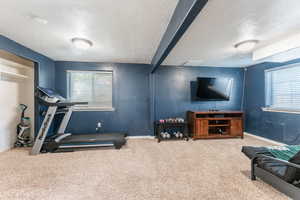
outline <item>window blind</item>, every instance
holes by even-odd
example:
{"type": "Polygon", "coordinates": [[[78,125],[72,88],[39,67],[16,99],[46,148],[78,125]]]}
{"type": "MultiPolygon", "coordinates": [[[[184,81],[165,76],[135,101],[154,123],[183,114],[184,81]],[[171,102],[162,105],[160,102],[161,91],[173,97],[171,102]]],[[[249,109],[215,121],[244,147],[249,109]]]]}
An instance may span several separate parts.
{"type": "Polygon", "coordinates": [[[291,65],[280,68],[268,70],[265,71],[266,91],[266,104],[268,108],[279,110],[296,111],[300,111],[300,65],[299,64],[295,65],[291,65]]]}
{"type": "MultiPolygon", "coordinates": [[[[88,102],[88,106],[93,107],[112,108],[112,96],[113,76],[112,72],[94,71],[67,71],[68,81],[68,94],[69,98],[73,101],[88,102]]],[[[87,105],[82,105],[85,106],[87,105]]]]}

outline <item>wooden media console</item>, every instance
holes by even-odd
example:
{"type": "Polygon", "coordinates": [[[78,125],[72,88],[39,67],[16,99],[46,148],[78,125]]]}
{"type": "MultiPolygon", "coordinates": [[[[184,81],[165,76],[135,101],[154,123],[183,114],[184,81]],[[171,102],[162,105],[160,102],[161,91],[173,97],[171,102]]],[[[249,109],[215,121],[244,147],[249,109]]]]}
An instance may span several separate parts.
{"type": "Polygon", "coordinates": [[[231,138],[238,137],[243,138],[243,134],[244,130],[243,125],[243,112],[239,111],[205,111],[207,112],[201,111],[200,112],[194,111],[188,111],[187,114],[188,123],[190,136],[194,139],[208,139],[227,138],[231,138]]]}

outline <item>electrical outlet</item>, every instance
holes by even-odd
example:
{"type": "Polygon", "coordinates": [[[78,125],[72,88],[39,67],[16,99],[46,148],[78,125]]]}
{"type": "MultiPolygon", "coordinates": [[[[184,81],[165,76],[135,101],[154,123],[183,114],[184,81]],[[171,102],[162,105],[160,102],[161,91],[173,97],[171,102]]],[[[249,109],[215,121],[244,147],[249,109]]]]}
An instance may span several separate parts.
{"type": "Polygon", "coordinates": [[[102,123],[100,122],[99,121],[96,125],[96,132],[99,132],[101,127],[102,127],[102,123]]]}

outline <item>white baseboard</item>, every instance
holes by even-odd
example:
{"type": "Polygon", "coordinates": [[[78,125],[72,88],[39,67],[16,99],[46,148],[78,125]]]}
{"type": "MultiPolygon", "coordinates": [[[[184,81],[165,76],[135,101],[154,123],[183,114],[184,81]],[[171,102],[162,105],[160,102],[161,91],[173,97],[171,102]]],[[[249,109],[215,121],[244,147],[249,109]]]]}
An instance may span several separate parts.
{"type": "MultiPolygon", "coordinates": [[[[282,143],[269,139],[259,136],[246,132],[244,132],[245,135],[256,138],[257,139],[267,142],[272,144],[282,146],[287,144],[282,143]]],[[[155,139],[155,137],[153,136],[128,136],[125,138],[130,139],[155,139]]]]}
{"type": "Polygon", "coordinates": [[[10,150],[14,147],[12,146],[8,147],[4,147],[0,148],[0,153],[9,151],[10,150]]]}
{"type": "Polygon", "coordinates": [[[255,135],[250,133],[244,132],[245,135],[256,138],[257,139],[270,143],[276,145],[283,146],[287,144],[282,143],[269,139],[259,136],[255,135]]]}
{"type": "Polygon", "coordinates": [[[153,136],[128,136],[125,138],[130,139],[155,139],[155,137],[153,136]]]}

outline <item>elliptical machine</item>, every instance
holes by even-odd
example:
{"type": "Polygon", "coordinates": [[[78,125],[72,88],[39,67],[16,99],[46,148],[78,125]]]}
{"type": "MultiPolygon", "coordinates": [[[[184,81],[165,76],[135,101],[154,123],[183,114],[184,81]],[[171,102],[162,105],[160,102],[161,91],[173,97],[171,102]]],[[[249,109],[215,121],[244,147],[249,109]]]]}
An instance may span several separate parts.
{"type": "Polygon", "coordinates": [[[25,117],[25,112],[28,107],[24,104],[20,104],[19,107],[21,111],[21,115],[20,122],[17,126],[17,140],[15,143],[15,147],[27,147],[32,146],[32,142],[30,134],[30,127],[31,129],[30,123],[30,119],[29,117],[25,117]]]}

